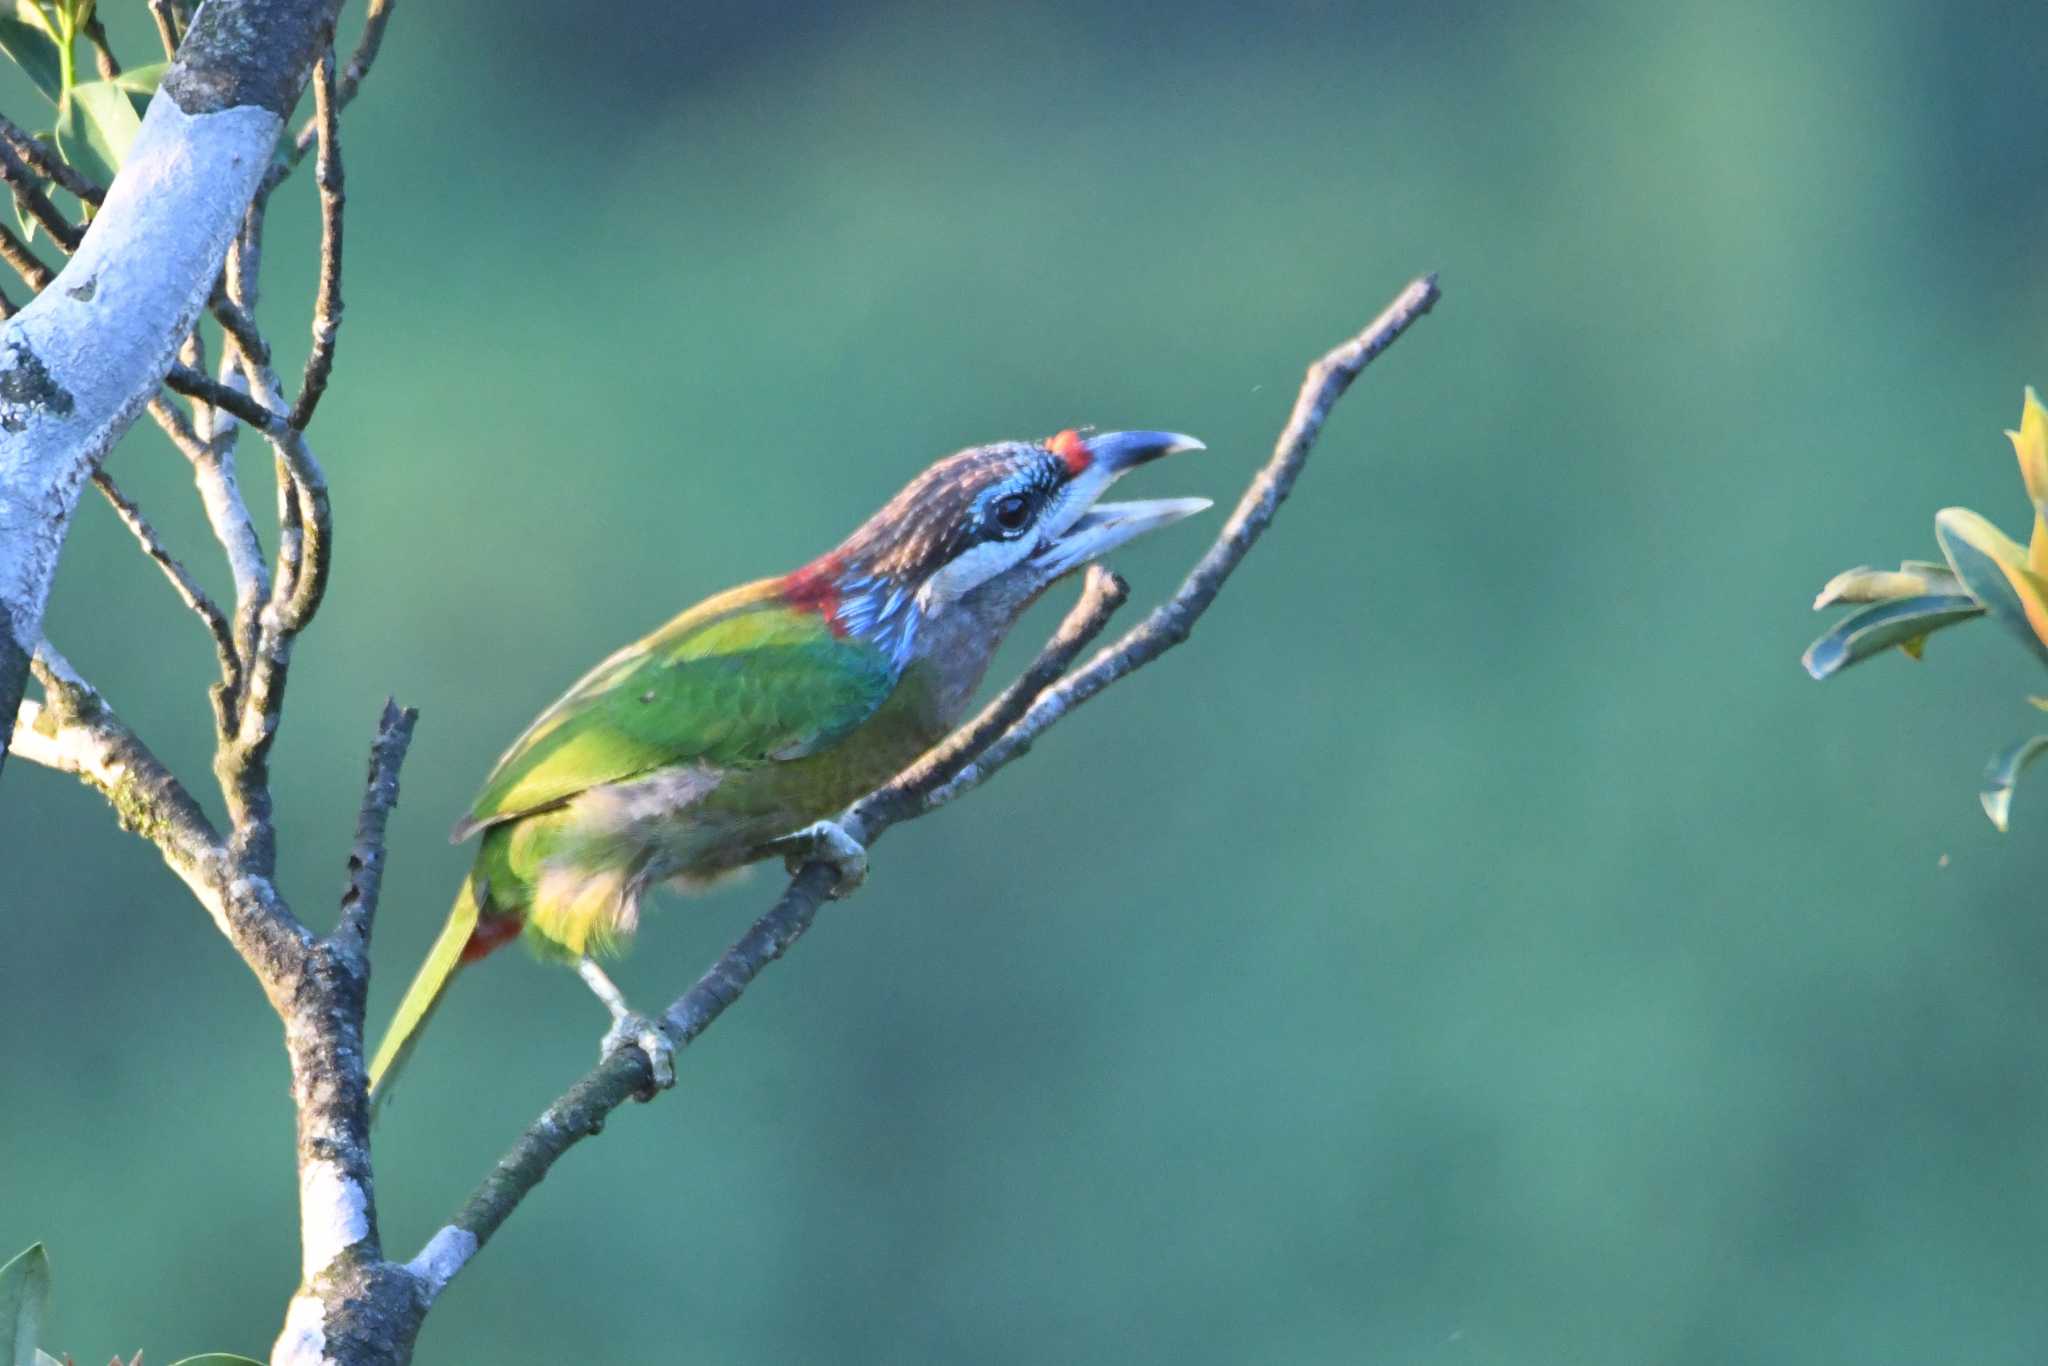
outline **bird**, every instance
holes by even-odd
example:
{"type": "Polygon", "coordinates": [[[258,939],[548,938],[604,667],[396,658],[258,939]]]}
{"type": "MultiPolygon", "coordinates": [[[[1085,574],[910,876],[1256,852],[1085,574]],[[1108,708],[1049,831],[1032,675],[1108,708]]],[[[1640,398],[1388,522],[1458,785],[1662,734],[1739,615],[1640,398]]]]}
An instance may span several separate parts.
{"type": "Polygon", "coordinates": [[[1162,457],[1205,447],[1179,432],[1065,430],[1043,441],[1006,441],[964,449],[930,465],[835,548],[792,571],[713,595],[595,665],[532,722],[499,758],[451,839],[482,838],[447,921],[407,990],[369,1066],[372,1104],[380,1105],[456,974],[514,939],[577,970],[614,1017],[600,1049],[634,1045],[646,1052],[657,1086],[673,1079],[666,1035],[630,1010],[597,961],[625,951],[652,888],[697,891],[777,852],[828,861],[842,897],[866,876],[865,851],[829,819],[942,740],[965,714],[999,645],[1024,611],[1053,583],[1124,544],[1210,507],[1201,497],[1103,503],[1100,496],[1128,472],[1162,457]]]}

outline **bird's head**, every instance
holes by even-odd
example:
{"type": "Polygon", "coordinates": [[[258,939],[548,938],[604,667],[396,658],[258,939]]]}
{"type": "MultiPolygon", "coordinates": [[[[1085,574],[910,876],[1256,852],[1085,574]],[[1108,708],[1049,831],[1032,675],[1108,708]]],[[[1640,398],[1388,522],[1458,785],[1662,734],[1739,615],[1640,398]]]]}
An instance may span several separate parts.
{"type": "Polygon", "coordinates": [[[825,614],[837,630],[876,640],[894,653],[906,652],[920,624],[965,609],[999,632],[1053,581],[1145,533],[1168,525],[1212,505],[1200,497],[1101,503],[1100,498],[1123,474],[1165,455],[1204,448],[1194,437],[1169,432],[1139,431],[1085,434],[1070,430],[1041,442],[1004,442],[962,450],[930,466],[832,552],[783,581],[790,599],[825,614]]]}

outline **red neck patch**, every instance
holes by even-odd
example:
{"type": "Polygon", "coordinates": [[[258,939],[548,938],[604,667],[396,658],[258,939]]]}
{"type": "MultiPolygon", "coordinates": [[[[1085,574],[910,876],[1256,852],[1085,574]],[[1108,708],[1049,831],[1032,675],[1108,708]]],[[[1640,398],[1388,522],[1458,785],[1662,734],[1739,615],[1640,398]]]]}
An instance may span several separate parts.
{"type": "Polygon", "coordinates": [[[1093,456],[1078,431],[1068,428],[1046,441],[1047,448],[1063,461],[1070,477],[1078,475],[1087,469],[1093,462],[1093,456]]]}
{"type": "Polygon", "coordinates": [[[844,562],[837,553],[833,551],[783,578],[779,586],[783,598],[796,610],[815,613],[823,617],[836,636],[845,636],[846,630],[837,617],[841,596],[838,582],[844,570],[844,562]]]}

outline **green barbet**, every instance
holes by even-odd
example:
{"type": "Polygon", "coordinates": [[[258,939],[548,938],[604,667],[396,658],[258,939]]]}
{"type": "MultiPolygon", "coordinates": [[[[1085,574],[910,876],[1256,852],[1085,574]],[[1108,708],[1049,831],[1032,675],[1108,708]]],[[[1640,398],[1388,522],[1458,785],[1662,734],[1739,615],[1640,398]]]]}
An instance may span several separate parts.
{"type": "Polygon", "coordinates": [[[541,714],[501,757],[453,837],[484,836],[446,926],[407,991],[371,1065],[372,1094],[381,1098],[458,969],[518,936],[543,956],[575,964],[615,1014],[607,1047],[630,1041],[648,1050],[657,1078],[667,1069],[665,1040],[626,1008],[593,960],[627,945],[651,887],[697,888],[762,857],[797,850],[835,863],[845,892],[864,874],[865,853],[826,819],[906,766],[955,727],[976,692],[993,654],[1023,611],[1054,581],[1126,542],[1210,506],[1202,498],[1098,503],[1112,482],[1140,464],[1203,444],[1182,434],[1148,431],[1084,434],[1067,430],[1044,442],[1006,442],[968,449],[933,464],[839,546],[795,572],[716,594],[600,663],[541,714]]]}

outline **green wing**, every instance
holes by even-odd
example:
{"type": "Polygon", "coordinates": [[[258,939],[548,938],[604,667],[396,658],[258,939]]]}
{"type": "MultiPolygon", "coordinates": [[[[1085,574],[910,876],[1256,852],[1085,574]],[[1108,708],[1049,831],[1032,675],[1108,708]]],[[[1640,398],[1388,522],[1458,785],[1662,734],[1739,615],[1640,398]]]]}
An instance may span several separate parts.
{"type": "Polygon", "coordinates": [[[454,837],[564,801],[591,787],[687,762],[744,768],[802,756],[831,743],[872,714],[895,685],[895,672],[885,654],[857,640],[836,636],[818,614],[792,609],[766,584],[740,589],[708,601],[598,665],[537,719],[500,759],[454,837]]]}

